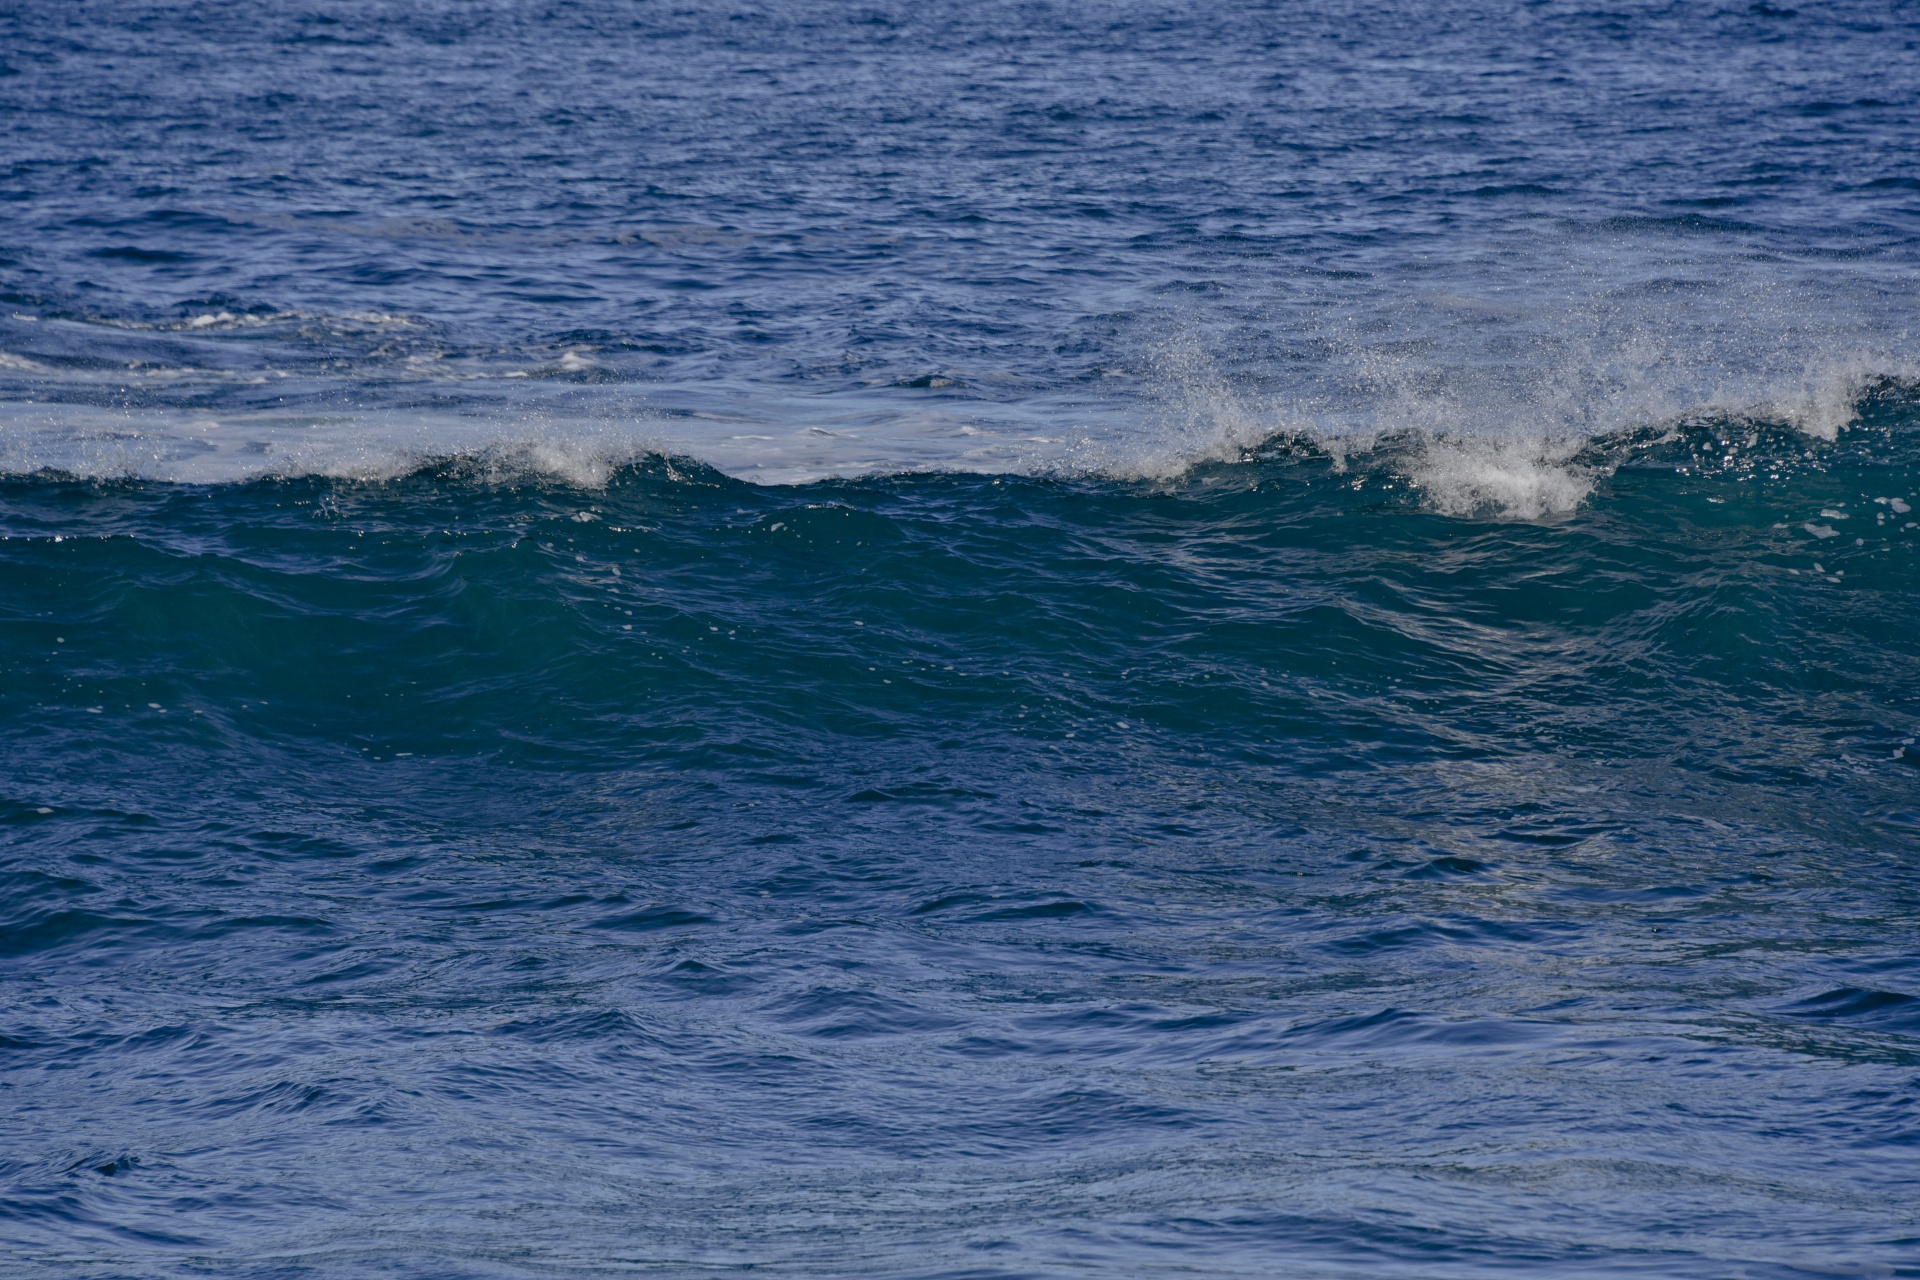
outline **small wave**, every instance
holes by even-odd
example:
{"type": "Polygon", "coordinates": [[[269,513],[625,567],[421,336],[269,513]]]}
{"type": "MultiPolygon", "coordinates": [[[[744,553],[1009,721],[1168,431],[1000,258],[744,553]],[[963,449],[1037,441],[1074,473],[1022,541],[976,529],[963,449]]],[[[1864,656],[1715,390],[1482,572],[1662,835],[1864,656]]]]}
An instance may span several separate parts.
{"type": "Polygon", "coordinates": [[[1685,386],[1578,365],[1537,372],[1532,381],[1409,367],[1371,370],[1372,381],[1334,393],[1247,390],[1193,342],[1161,350],[1149,372],[1153,400],[907,401],[892,387],[812,396],[772,391],[761,384],[637,384],[599,380],[596,356],[570,346],[543,368],[559,376],[510,379],[425,358],[363,366],[358,377],[290,377],[280,371],[45,366],[25,356],[0,355],[0,368],[69,398],[97,397],[109,382],[152,399],[220,386],[231,398],[259,397],[232,410],[18,401],[0,404],[0,472],[208,484],[300,475],[379,481],[454,462],[475,478],[539,478],[587,488],[603,487],[620,467],[648,453],[688,458],[750,483],[787,484],[876,475],[936,472],[1177,483],[1199,466],[1249,462],[1291,443],[1324,455],[1336,470],[1386,471],[1406,482],[1428,509],[1445,516],[1535,520],[1574,513],[1619,462],[1667,434],[1790,431],[1801,440],[1834,441],[1864,410],[1912,403],[1920,378],[1896,360],[1850,357],[1809,365],[1810,372],[1688,398],[1685,386]],[[367,408],[284,411],[272,404],[373,399],[367,408]],[[379,407],[430,397],[426,407],[379,407]]]}
{"type": "Polygon", "coordinates": [[[358,311],[338,313],[321,313],[298,311],[285,311],[266,313],[237,313],[222,311],[197,313],[181,321],[155,326],[162,329],[189,330],[253,328],[277,325],[315,323],[353,328],[370,327],[375,328],[418,327],[420,322],[408,316],[372,311],[358,311]]]}
{"type": "Polygon", "coordinates": [[[647,453],[662,451],[662,441],[642,423],[622,428],[570,423],[557,430],[535,423],[500,423],[392,413],[348,416],[255,414],[214,417],[179,413],[124,414],[67,406],[48,406],[32,418],[17,417],[0,425],[0,473],[23,475],[50,471],[82,479],[220,483],[309,476],[362,481],[394,480],[431,465],[458,462],[473,478],[501,482],[535,477],[589,489],[603,487],[619,467],[647,453]]]}
{"type": "Polygon", "coordinates": [[[1681,359],[1670,344],[1637,335],[1617,342],[1556,340],[1552,361],[1446,366],[1366,349],[1334,354],[1320,374],[1297,387],[1263,388],[1238,384],[1193,333],[1177,333],[1153,354],[1150,373],[1160,395],[1161,430],[1116,456],[1107,469],[1118,475],[1168,478],[1201,463],[1243,459],[1277,438],[1300,438],[1325,451],[1342,467],[1368,454],[1400,470],[1438,514],[1532,520],[1576,511],[1608,470],[1607,446],[1646,431],[1664,431],[1705,419],[1749,426],[1780,425],[1829,443],[1858,416],[1863,399],[1889,387],[1920,387],[1920,364],[1890,351],[1815,353],[1795,368],[1781,363],[1742,371],[1737,364],[1681,359]]]}
{"type": "Polygon", "coordinates": [[[212,308],[203,310],[194,309],[184,316],[165,320],[145,320],[118,316],[92,315],[73,317],[81,322],[126,330],[156,332],[214,332],[315,324],[352,332],[368,329],[421,328],[423,323],[414,317],[376,311],[321,312],[294,310],[240,311],[212,308]]]}
{"type": "MultiPolygon", "coordinates": [[[[51,472],[86,479],[212,484],[307,476],[364,481],[392,480],[429,467],[455,466],[467,478],[504,483],[531,478],[590,489],[604,487],[620,468],[648,454],[684,458],[753,484],[784,484],[919,473],[1006,475],[1178,484],[1200,466],[1244,464],[1303,449],[1328,461],[1336,472],[1393,477],[1418,494],[1426,508],[1444,516],[1536,520],[1575,512],[1618,464],[1670,443],[1706,469],[1750,468],[1775,453],[1799,453],[1779,432],[1804,441],[1829,438],[1771,402],[1730,410],[1697,409],[1603,434],[1415,429],[1369,433],[1309,422],[1263,421],[1249,413],[1226,420],[1209,440],[1198,418],[1192,431],[1168,433],[1114,408],[1105,429],[1086,423],[1039,435],[1030,419],[903,413],[891,407],[857,415],[846,400],[691,410],[663,396],[651,403],[570,397],[578,386],[530,381],[506,384],[529,394],[486,411],[384,410],[300,413],[255,410],[229,413],[38,403],[0,404],[0,474],[51,472]]],[[[1838,401],[1858,408],[1874,383],[1838,401]]]]}
{"type": "Polygon", "coordinates": [[[860,385],[782,381],[760,366],[737,378],[705,365],[683,381],[666,381],[657,349],[586,328],[502,346],[456,343],[452,328],[384,311],[222,307],[217,295],[184,302],[175,318],[89,320],[151,336],[115,338],[74,325],[39,326],[0,362],[18,400],[0,406],[0,469],[202,482],[304,474],[364,478],[401,475],[438,460],[595,486],[641,452],[685,456],[755,484],[926,472],[1013,474],[1171,483],[1208,464],[1248,461],[1282,441],[1301,441],[1343,468],[1391,469],[1439,515],[1536,520],[1577,512],[1616,463],[1620,442],[1702,421],[1788,427],[1809,440],[1836,441],[1881,381],[1920,386],[1913,343],[1858,281],[1832,283],[1828,296],[1735,277],[1697,280],[1669,262],[1636,274],[1542,256],[1540,280],[1474,297],[1471,281],[1340,283],[1284,312],[1297,332],[1213,310],[1143,316],[1115,381],[1057,382],[1013,366],[1003,376],[1029,380],[1007,393],[991,368],[927,361],[862,371],[860,385]]]}
{"type": "Polygon", "coordinates": [[[1852,1022],[1878,1029],[1903,1034],[1920,1034],[1920,998],[1904,993],[1848,986],[1829,990],[1787,1005],[1778,1011],[1784,1016],[1820,1022],[1852,1022]]]}

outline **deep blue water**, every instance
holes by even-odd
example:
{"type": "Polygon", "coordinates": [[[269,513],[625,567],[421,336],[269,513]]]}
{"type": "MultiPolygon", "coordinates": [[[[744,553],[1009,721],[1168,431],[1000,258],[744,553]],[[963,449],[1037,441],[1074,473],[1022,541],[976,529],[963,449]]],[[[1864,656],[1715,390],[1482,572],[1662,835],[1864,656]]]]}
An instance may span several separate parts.
{"type": "Polygon", "coordinates": [[[0,1274],[81,1277],[1056,1277],[1920,1276],[1920,12],[1910,4],[864,4],[26,3],[0,12],[0,1274]]]}

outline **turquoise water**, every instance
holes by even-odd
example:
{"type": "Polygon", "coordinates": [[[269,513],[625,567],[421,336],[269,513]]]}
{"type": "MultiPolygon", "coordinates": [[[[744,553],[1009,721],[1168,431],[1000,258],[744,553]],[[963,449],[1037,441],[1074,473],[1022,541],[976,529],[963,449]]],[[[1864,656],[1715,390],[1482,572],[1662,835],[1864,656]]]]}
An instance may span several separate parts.
{"type": "Polygon", "coordinates": [[[116,3],[0,14],[8,172],[0,329],[0,1272],[76,1276],[1802,1276],[1919,1274],[1920,950],[1920,379],[1914,371],[1914,31],[1897,10],[1240,9],[565,7],[484,15],[449,6],[168,10],[116,3]]]}

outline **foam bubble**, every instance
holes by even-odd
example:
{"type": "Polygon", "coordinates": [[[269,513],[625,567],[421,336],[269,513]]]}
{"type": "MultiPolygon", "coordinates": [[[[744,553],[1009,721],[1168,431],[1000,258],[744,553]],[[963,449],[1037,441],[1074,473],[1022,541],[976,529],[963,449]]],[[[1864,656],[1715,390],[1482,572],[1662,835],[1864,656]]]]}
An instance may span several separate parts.
{"type": "Polygon", "coordinates": [[[1571,460],[1578,447],[1575,441],[1491,439],[1453,437],[1426,441],[1409,462],[1410,479],[1428,496],[1431,507],[1441,514],[1456,516],[1495,513],[1508,518],[1528,520],[1574,511],[1590,494],[1595,478],[1592,471],[1571,460]]]}

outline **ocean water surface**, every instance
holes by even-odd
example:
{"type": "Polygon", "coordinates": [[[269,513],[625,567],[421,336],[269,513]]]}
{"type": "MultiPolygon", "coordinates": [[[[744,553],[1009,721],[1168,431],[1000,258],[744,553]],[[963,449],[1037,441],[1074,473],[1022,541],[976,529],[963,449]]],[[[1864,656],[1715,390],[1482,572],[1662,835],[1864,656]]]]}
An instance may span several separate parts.
{"type": "Polygon", "coordinates": [[[0,1275],[83,1277],[1920,1277],[1920,11],[1909,4],[1244,3],[199,3],[27,0],[0,7],[0,1275]]]}

